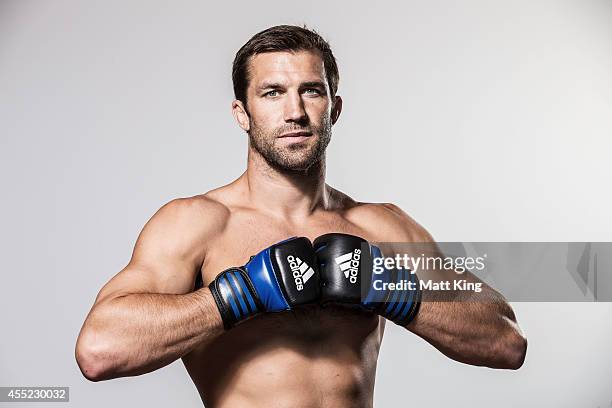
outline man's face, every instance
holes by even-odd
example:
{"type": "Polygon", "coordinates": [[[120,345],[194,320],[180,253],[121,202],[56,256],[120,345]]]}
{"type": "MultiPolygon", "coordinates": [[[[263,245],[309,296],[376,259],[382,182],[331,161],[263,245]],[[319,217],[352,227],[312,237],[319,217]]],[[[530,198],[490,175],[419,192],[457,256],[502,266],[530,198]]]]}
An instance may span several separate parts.
{"type": "MultiPolygon", "coordinates": [[[[247,91],[247,107],[249,118],[247,130],[251,145],[272,166],[282,170],[301,171],[306,170],[322,157],[331,138],[332,114],[332,101],[322,58],[317,53],[305,51],[296,52],[275,52],[259,54],[253,57],[250,62],[250,79],[247,91]]],[[[338,116],[334,112],[334,120],[338,116]]]]}

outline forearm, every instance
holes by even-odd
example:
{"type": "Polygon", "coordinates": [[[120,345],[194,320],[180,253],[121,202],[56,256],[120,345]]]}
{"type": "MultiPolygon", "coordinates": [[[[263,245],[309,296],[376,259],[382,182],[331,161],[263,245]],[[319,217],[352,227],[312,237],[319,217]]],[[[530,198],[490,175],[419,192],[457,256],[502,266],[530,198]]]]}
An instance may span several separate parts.
{"type": "Polygon", "coordinates": [[[448,298],[443,301],[433,293],[424,292],[419,313],[407,328],[426,340],[450,358],[464,363],[495,368],[519,368],[524,361],[527,343],[517,323],[511,307],[500,294],[489,288],[485,288],[481,294],[466,296],[458,291],[451,302],[448,298]]]}
{"type": "Polygon", "coordinates": [[[223,332],[223,325],[213,298],[207,287],[185,295],[167,294],[129,294],[105,301],[95,306],[85,322],[78,339],[76,352],[79,365],[85,376],[95,381],[118,377],[137,375],[152,371],[168,364],[189,352],[198,344],[210,341],[223,332]]]}

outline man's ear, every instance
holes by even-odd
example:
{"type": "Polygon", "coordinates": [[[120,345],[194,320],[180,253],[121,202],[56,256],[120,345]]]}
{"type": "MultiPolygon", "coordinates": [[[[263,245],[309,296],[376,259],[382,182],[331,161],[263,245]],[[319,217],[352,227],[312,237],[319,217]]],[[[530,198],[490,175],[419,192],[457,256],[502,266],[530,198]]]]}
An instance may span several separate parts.
{"type": "Polygon", "coordinates": [[[332,121],[332,125],[336,123],[339,117],[342,110],[342,98],[339,96],[335,96],[334,99],[334,103],[332,107],[331,117],[332,121]]]}
{"type": "Polygon", "coordinates": [[[232,103],[232,113],[239,125],[244,131],[248,132],[250,129],[250,118],[248,112],[245,107],[242,101],[238,100],[234,100],[232,103]]]}

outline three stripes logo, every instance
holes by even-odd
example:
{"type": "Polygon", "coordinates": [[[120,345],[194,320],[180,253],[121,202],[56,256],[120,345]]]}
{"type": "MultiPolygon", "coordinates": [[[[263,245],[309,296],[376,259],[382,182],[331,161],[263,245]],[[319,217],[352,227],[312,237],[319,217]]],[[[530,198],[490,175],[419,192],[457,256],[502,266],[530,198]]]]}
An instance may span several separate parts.
{"type": "Polygon", "coordinates": [[[349,279],[349,283],[357,283],[357,281],[361,255],[361,249],[356,249],[352,252],[349,252],[340,256],[335,258],[335,262],[339,265],[340,269],[344,274],[345,278],[349,279]]]}
{"type": "Polygon", "coordinates": [[[303,261],[298,257],[295,257],[292,255],[287,256],[287,260],[291,269],[294,280],[298,291],[303,290],[305,283],[314,275],[314,271],[307,263],[303,261]]]}

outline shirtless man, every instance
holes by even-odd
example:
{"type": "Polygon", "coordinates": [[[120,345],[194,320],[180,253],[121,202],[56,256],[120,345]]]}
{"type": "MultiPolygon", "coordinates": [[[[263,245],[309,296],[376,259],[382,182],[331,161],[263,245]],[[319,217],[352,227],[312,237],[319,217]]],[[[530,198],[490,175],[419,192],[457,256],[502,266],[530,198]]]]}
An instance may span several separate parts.
{"type": "MultiPolygon", "coordinates": [[[[372,242],[432,242],[431,235],[394,204],[360,203],[325,183],[325,150],[342,108],[342,99],[336,95],[339,73],[329,45],[313,31],[295,26],[276,26],[257,34],[238,51],[234,62],[233,75],[235,98],[232,104],[233,117],[249,137],[247,171],[230,184],[195,197],[176,199],[163,206],[142,229],[129,264],[101,289],[78,337],[75,356],[85,377],[93,381],[144,374],[181,358],[207,407],[372,407],[377,359],[386,319],[368,310],[335,304],[322,307],[315,301],[278,313],[259,312],[257,316],[227,325],[209,286],[223,270],[249,262],[249,257],[288,237],[303,236],[312,240],[331,231],[354,235],[372,242]]],[[[481,296],[494,301],[460,303],[427,301],[429,293],[423,292],[419,311],[404,329],[423,338],[449,357],[468,364],[517,370],[523,363],[527,344],[517,324],[511,308],[500,294],[485,285],[481,296]]]]}

